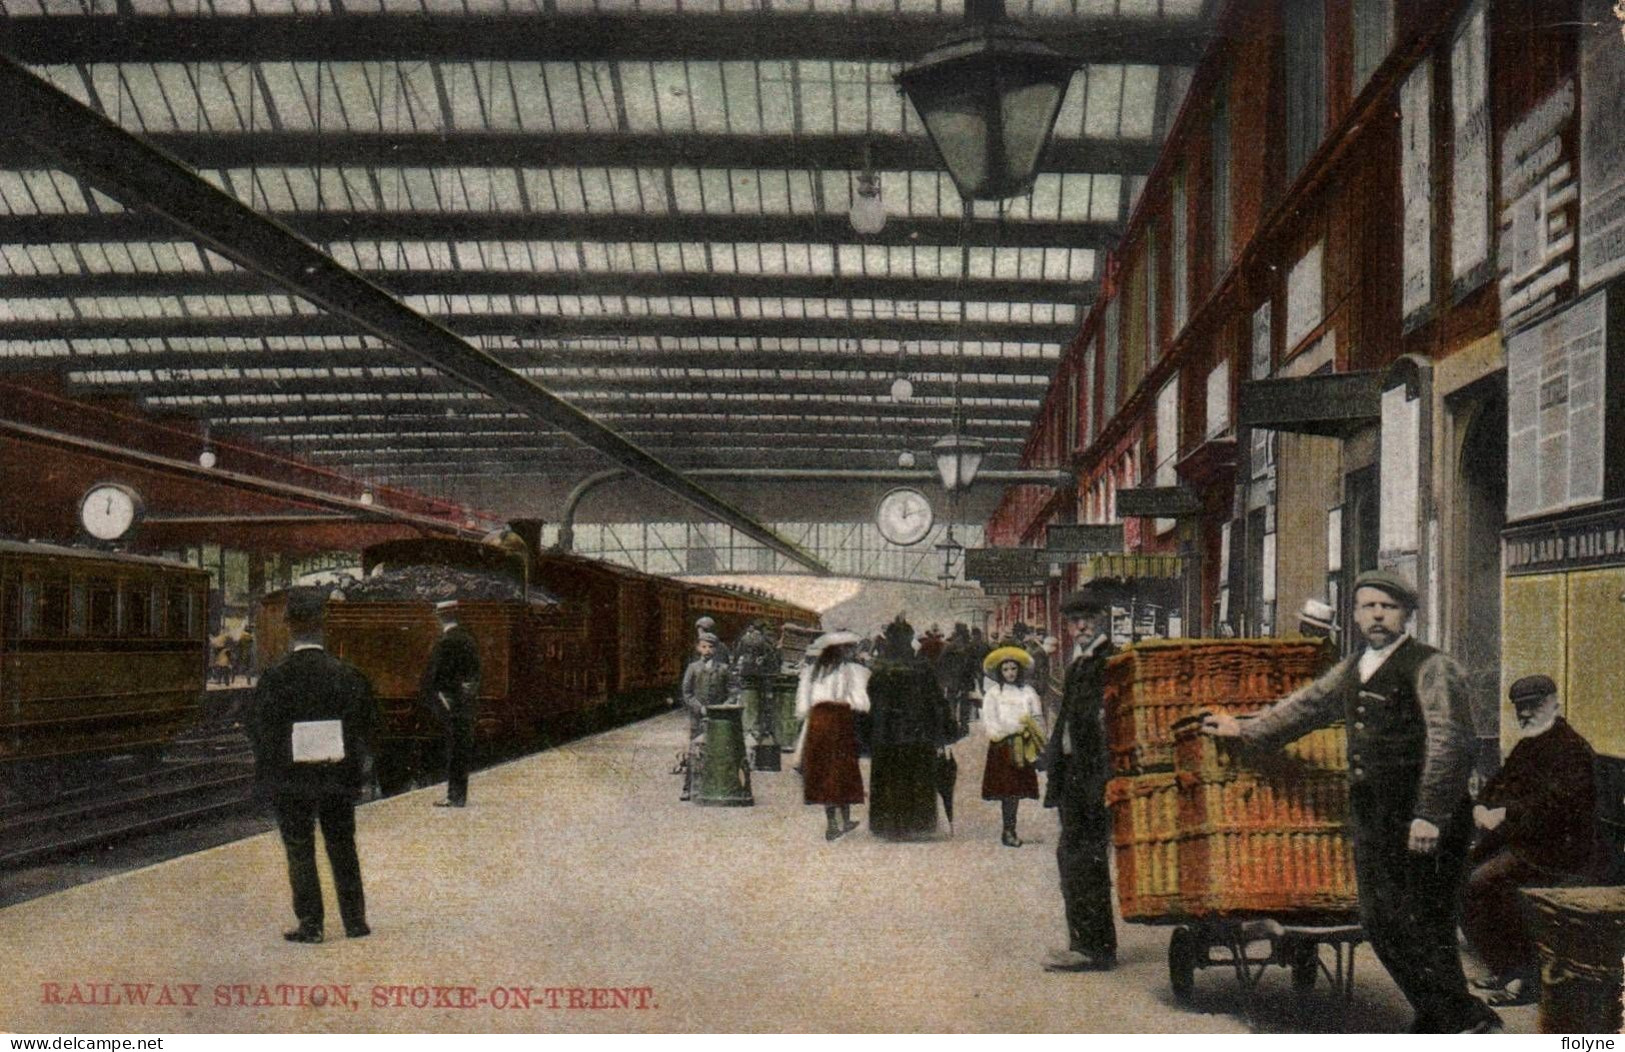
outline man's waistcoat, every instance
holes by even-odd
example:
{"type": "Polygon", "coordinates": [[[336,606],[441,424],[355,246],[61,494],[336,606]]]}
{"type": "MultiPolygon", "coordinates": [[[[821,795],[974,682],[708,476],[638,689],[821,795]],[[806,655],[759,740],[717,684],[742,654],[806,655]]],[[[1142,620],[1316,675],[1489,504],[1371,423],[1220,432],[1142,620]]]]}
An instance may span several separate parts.
{"type": "Polygon", "coordinates": [[[1401,769],[1419,772],[1426,758],[1426,725],[1415,687],[1418,669],[1437,650],[1407,638],[1363,685],[1359,679],[1359,660],[1351,661],[1343,683],[1349,771],[1351,782],[1381,781],[1401,769]]]}

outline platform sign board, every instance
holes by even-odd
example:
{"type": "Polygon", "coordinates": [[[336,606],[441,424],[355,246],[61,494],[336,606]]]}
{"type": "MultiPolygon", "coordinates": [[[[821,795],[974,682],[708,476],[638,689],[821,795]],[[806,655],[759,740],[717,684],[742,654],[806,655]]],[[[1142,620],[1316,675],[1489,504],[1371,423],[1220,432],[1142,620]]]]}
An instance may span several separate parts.
{"type": "Polygon", "coordinates": [[[1579,287],[1582,291],[1625,271],[1625,121],[1621,121],[1620,104],[1625,98],[1625,45],[1618,16],[1609,0],[1585,0],[1581,22],[1580,101],[1580,148],[1579,287]]]}
{"type": "Polygon", "coordinates": [[[967,580],[978,580],[986,588],[989,584],[1010,585],[1024,585],[1041,588],[1048,578],[1049,557],[1043,549],[1031,548],[966,548],[964,558],[964,575],[967,580]]]}
{"type": "Polygon", "coordinates": [[[1059,524],[1046,527],[1046,549],[1049,560],[1056,563],[1077,563],[1082,557],[1103,553],[1120,552],[1124,550],[1125,537],[1123,524],[1059,524]]]}
{"type": "Polygon", "coordinates": [[[1521,520],[1599,501],[1604,497],[1604,438],[1607,296],[1599,292],[1542,322],[1512,335],[1507,342],[1508,386],[1508,520],[1521,520]]]}
{"type": "Polygon", "coordinates": [[[1578,192],[1562,139],[1575,110],[1575,86],[1569,80],[1533,107],[1505,133],[1502,144],[1500,196],[1504,232],[1500,242],[1500,298],[1503,329],[1510,330],[1523,326],[1557,305],[1559,292],[1573,277],[1574,235],[1565,212],[1578,192]]]}

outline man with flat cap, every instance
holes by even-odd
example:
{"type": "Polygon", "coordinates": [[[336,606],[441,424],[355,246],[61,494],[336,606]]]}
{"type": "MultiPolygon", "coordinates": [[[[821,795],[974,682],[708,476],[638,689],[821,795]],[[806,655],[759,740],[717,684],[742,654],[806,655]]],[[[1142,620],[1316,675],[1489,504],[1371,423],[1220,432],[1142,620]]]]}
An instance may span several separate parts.
{"type": "Polygon", "coordinates": [[[1105,799],[1105,786],[1111,772],[1105,732],[1103,701],[1106,661],[1115,651],[1110,639],[1110,599],[1097,588],[1086,586],[1063,599],[1062,611],[1074,634],[1074,651],[1063,681],[1061,703],[1042,761],[1048,773],[1043,806],[1058,809],[1060,828],[1056,854],[1068,932],[1068,947],[1049,953],[1043,964],[1048,971],[1110,970],[1116,963],[1116,942],[1109,862],[1111,822],[1105,799]]]}
{"type": "Polygon", "coordinates": [[[1476,743],[1463,674],[1454,660],[1409,636],[1407,624],[1418,603],[1413,585],[1398,574],[1379,570],[1362,573],[1354,583],[1354,620],[1365,647],[1257,717],[1243,722],[1224,714],[1206,716],[1204,731],[1217,736],[1238,737],[1264,747],[1278,747],[1339,719],[1346,723],[1350,790],[1350,817],[1362,919],[1367,939],[1415,1011],[1414,1033],[1489,1032],[1500,1029],[1499,1016],[1468,992],[1455,937],[1459,897],[1473,824],[1468,784],[1476,743]]]}
{"type": "Polygon", "coordinates": [[[1522,736],[1497,774],[1484,785],[1472,814],[1481,836],[1473,850],[1463,906],[1462,929],[1491,974],[1476,983],[1492,1005],[1532,1003],[1538,996],[1536,951],[1521,919],[1519,889],[1555,885],[1586,876],[1593,866],[1595,790],[1593,748],[1563,719],[1556,684],[1546,675],[1530,675],[1515,681],[1508,692],[1522,736]]]}
{"type": "Polygon", "coordinates": [[[254,750],[258,789],[271,797],[285,850],[297,927],[283,934],[290,943],[321,943],[324,938],[324,906],[315,855],[315,826],[320,822],[346,936],[354,939],[370,935],[355,836],[355,801],[366,782],[371,739],[378,717],[371,685],[356,667],[327,653],[322,645],[326,596],[320,589],[291,589],[284,609],[292,646],[287,656],[264,672],[256,685],[253,707],[246,728],[254,750]]]}
{"type": "Polygon", "coordinates": [[[467,804],[468,776],[473,754],[473,740],[482,667],[477,641],[459,622],[459,605],[454,599],[435,603],[435,612],[442,633],[432,650],[420,684],[421,701],[441,725],[446,737],[445,757],[447,797],[434,806],[461,808],[467,804]]]}

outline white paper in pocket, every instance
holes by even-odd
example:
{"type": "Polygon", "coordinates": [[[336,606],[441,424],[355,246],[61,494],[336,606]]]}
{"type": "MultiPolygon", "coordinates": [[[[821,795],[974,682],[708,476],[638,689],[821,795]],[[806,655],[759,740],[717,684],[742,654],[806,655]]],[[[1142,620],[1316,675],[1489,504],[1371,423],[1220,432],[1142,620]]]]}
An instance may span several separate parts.
{"type": "Polygon", "coordinates": [[[317,763],[342,761],[345,755],[342,733],[342,721],[335,720],[295,722],[292,726],[292,758],[295,763],[317,763]]]}

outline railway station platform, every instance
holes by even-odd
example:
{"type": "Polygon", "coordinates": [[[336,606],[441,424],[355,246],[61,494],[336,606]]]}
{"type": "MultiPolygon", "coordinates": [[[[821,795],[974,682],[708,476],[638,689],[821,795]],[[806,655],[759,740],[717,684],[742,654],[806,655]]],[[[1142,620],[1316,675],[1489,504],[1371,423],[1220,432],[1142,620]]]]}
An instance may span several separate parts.
{"type": "MultiPolygon", "coordinates": [[[[1120,965],[1112,973],[1048,974],[1038,964],[1046,948],[1065,944],[1054,857],[1055,813],[1023,803],[1020,849],[1000,846],[998,807],[978,799],[984,743],[976,731],[955,749],[961,766],[954,834],[925,844],[879,842],[864,826],[836,843],[825,842],[821,808],[804,807],[794,772],[755,774],[753,808],[704,808],[678,802],[679,778],[669,774],[687,719],[673,713],[476,773],[466,811],[432,808],[438,787],[363,805],[357,817],[372,937],[343,939],[324,862],[329,941],[315,947],[286,943],[280,933],[293,924],[283,854],[273,832],[1,909],[0,944],[13,948],[0,981],[7,1028],[24,1032],[1070,1032],[1403,1031],[1410,1013],[1368,947],[1359,950],[1354,998],[1345,1010],[1324,983],[1300,997],[1283,969],[1269,969],[1248,1013],[1232,972],[1217,967],[1198,974],[1193,1004],[1176,1003],[1167,978],[1168,929],[1120,924],[1120,965]]],[[[1535,1008],[1503,1010],[1509,1032],[1534,1032],[1535,1008]]]]}

